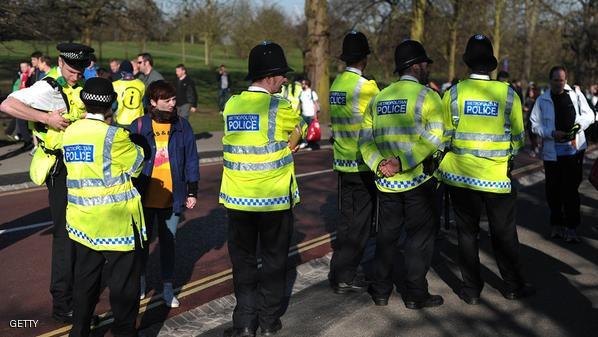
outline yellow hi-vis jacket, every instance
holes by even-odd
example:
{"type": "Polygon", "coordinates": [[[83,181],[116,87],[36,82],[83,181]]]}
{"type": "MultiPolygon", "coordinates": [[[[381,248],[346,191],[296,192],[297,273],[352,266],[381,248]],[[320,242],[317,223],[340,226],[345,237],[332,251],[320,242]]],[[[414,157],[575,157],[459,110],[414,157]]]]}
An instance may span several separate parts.
{"type": "Polygon", "coordinates": [[[300,116],[293,112],[290,103],[285,99],[270,94],[255,87],[250,87],[250,91],[244,91],[240,94],[232,96],[227,103],[223,113],[224,123],[223,149],[224,167],[219,200],[226,208],[247,211],[275,211],[289,209],[300,201],[299,192],[295,177],[293,157],[287,143],[289,135],[294,129],[296,125],[300,125],[303,138],[306,134],[307,126],[300,116]]]}
{"type": "Polygon", "coordinates": [[[113,82],[114,91],[117,93],[117,102],[118,106],[114,116],[114,122],[119,125],[127,126],[131,124],[132,121],[144,115],[144,110],[142,102],[145,92],[145,85],[140,79],[124,80],[121,79],[113,82]]]}
{"type": "Polygon", "coordinates": [[[334,170],[341,172],[366,172],[370,170],[368,166],[364,163],[358,145],[358,140],[364,113],[369,102],[379,91],[376,82],[372,80],[368,80],[363,77],[358,69],[352,68],[348,68],[335,79],[330,89],[330,94],[329,98],[332,127],[334,142],[333,146],[334,156],[333,166],[334,170]]]}
{"type": "Polygon", "coordinates": [[[422,85],[413,76],[403,75],[401,79],[381,91],[369,104],[365,114],[359,141],[359,145],[364,160],[371,170],[378,173],[378,167],[382,160],[391,157],[397,157],[401,164],[401,172],[389,178],[380,176],[375,181],[379,190],[383,192],[394,193],[407,191],[415,188],[431,178],[423,169],[423,161],[438,150],[441,145],[444,128],[441,99],[436,92],[422,85]]]}
{"type": "Polygon", "coordinates": [[[497,193],[509,193],[511,189],[511,181],[508,175],[509,160],[524,144],[524,134],[521,103],[517,93],[505,83],[489,80],[488,76],[474,74],[470,78],[459,83],[445,92],[443,99],[444,111],[447,131],[445,140],[448,147],[448,151],[440,164],[437,174],[441,180],[450,185],[474,190],[497,193]]]}
{"type": "Polygon", "coordinates": [[[140,174],[144,157],[142,148],[131,142],[128,132],[122,128],[107,125],[102,121],[88,118],[74,122],[66,129],[63,139],[63,159],[67,169],[67,194],[66,228],[71,239],[94,250],[130,251],[135,249],[135,235],[137,235],[140,243],[147,238],[140,195],[133,186],[131,177],[140,174]]]}
{"type": "Polygon", "coordinates": [[[293,111],[299,115],[300,115],[300,97],[302,90],[302,85],[298,82],[292,82],[282,87],[280,94],[275,94],[286,99],[290,102],[293,111]]]}

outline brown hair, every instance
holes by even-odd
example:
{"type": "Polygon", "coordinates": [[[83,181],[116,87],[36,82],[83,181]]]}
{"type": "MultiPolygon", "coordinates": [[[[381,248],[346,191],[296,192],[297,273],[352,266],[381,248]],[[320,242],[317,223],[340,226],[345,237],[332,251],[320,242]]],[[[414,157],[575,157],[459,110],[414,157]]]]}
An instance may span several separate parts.
{"type": "Polygon", "coordinates": [[[173,84],[164,80],[160,80],[153,82],[149,85],[148,90],[148,95],[150,99],[156,101],[156,102],[160,99],[168,99],[172,97],[176,96],[176,89],[173,84]]]}

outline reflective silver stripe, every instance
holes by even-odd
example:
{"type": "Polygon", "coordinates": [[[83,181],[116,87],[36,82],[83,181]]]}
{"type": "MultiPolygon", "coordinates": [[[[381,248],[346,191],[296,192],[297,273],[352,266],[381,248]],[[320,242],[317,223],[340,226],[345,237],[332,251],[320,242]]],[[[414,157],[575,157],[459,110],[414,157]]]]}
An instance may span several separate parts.
{"type": "Polygon", "coordinates": [[[343,131],[345,130],[337,131],[333,130],[333,137],[336,138],[355,138],[359,137],[359,131],[343,131]]]}
{"type": "Polygon", "coordinates": [[[361,129],[359,133],[359,138],[358,145],[361,147],[365,142],[372,141],[373,139],[373,133],[372,129],[368,128],[366,129],[361,129]]]}
{"type": "Polygon", "coordinates": [[[512,141],[519,141],[523,139],[524,137],[524,132],[519,133],[521,134],[516,135],[512,135],[512,141]]]}
{"type": "Polygon", "coordinates": [[[416,128],[412,127],[386,127],[382,128],[378,128],[374,130],[374,136],[376,137],[380,136],[395,135],[415,135],[419,134],[418,130],[416,128]]]}
{"type": "Polygon", "coordinates": [[[506,134],[497,135],[495,134],[481,134],[475,133],[459,132],[454,133],[454,139],[461,140],[487,141],[492,142],[505,142],[510,141],[510,135],[506,134]]]}
{"type": "Polygon", "coordinates": [[[128,173],[130,175],[131,175],[143,164],[144,156],[141,149],[137,146],[134,145],[136,150],[137,154],[133,167],[131,169],[128,173]]]}
{"type": "Polygon", "coordinates": [[[264,146],[243,146],[227,145],[223,145],[223,152],[233,154],[269,154],[274,153],[283,149],[288,146],[286,142],[274,142],[276,143],[271,143],[264,146]]]}
{"type": "Polygon", "coordinates": [[[279,102],[279,98],[275,96],[271,96],[268,115],[268,138],[270,142],[274,142],[275,141],[276,119],[278,108],[279,102]]]}
{"type": "Polygon", "coordinates": [[[127,175],[124,174],[116,177],[111,178],[107,181],[106,179],[93,178],[89,179],[81,179],[75,180],[67,179],[66,186],[67,184],[67,188],[74,188],[97,187],[109,187],[118,185],[126,183],[128,179],[127,175]],[[106,184],[110,182],[110,185],[106,184]]]}
{"type": "Polygon", "coordinates": [[[443,135],[443,137],[453,137],[455,133],[455,130],[453,129],[449,129],[451,130],[444,130],[443,135]]]}
{"type": "Polygon", "coordinates": [[[84,206],[91,206],[106,205],[120,202],[132,199],[139,196],[137,190],[133,188],[133,189],[121,193],[102,196],[86,197],[76,196],[69,194],[67,199],[69,203],[84,206]]]}
{"type": "Polygon", "coordinates": [[[331,117],[331,120],[332,124],[346,125],[357,124],[361,124],[361,123],[363,119],[361,115],[357,116],[351,117],[331,117]]]}
{"type": "Polygon", "coordinates": [[[234,170],[247,171],[254,171],[271,170],[279,168],[289,164],[293,162],[293,158],[291,153],[283,158],[275,161],[262,163],[247,163],[235,162],[224,160],[224,167],[234,170]]]}
{"type": "Polygon", "coordinates": [[[433,134],[430,133],[426,131],[425,131],[421,133],[422,138],[423,137],[435,145],[439,145],[441,143],[441,139],[433,134]]]}
{"type": "Polygon", "coordinates": [[[360,77],[354,89],[352,100],[352,110],[353,114],[361,112],[359,110],[359,98],[361,89],[366,80],[362,77],[360,77]]]}
{"type": "Polygon", "coordinates": [[[103,172],[105,181],[111,179],[111,153],[112,147],[116,133],[118,130],[118,128],[113,126],[109,126],[107,132],[104,142],[103,151],[103,172]]]}
{"type": "Polygon", "coordinates": [[[425,129],[428,130],[437,129],[444,130],[444,124],[440,122],[429,122],[425,125],[425,129]]]}
{"type": "Polygon", "coordinates": [[[456,130],[459,122],[459,113],[458,100],[458,96],[457,85],[456,84],[451,87],[450,91],[451,99],[450,103],[450,107],[452,118],[453,125],[456,130]]]}
{"type": "Polygon", "coordinates": [[[305,126],[308,124],[302,119],[304,118],[300,118],[300,122],[299,125],[301,129],[302,130],[303,130],[303,126],[305,126]]]}
{"type": "Polygon", "coordinates": [[[514,91],[509,85],[506,103],[504,113],[505,122],[504,127],[505,133],[508,134],[510,133],[511,124],[510,117],[512,110],[513,103],[514,99],[514,91]]]}
{"type": "Polygon", "coordinates": [[[392,152],[401,151],[403,152],[412,150],[413,144],[414,143],[408,142],[398,142],[386,141],[388,142],[384,142],[376,143],[377,148],[380,150],[387,150],[392,152]]]}
{"type": "Polygon", "coordinates": [[[371,169],[372,171],[376,171],[377,169],[377,167],[374,167],[374,164],[382,157],[377,153],[368,160],[368,165],[371,169]]]}
{"type": "Polygon", "coordinates": [[[468,149],[458,148],[454,146],[453,146],[451,150],[451,152],[458,154],[471,154],[478,157],[501,157],[508,156],[510,152],[511,151],[505,150],[488,150],[468,149]]]}
{"type": "Polygon", "coordinates": [[[423,128],[422,127],[422,110],[425,98],[429,90],[432,90],[425,87],[422,89],[418,95],[414,111],[414,117],[415,127],[419,129],[423,128]]]}

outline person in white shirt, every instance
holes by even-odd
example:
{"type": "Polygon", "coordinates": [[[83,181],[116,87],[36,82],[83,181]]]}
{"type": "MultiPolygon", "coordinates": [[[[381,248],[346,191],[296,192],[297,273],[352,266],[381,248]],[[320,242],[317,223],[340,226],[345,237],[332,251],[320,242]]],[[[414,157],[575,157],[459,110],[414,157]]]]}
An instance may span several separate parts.
{"type": "MultiPolygon", "coordinates": [[[[300,100],[300,106],[301,114],[308,127],[311,123],[316,116],[319,111],[319,107],[318,96],[316,92],[311,89],[311,81],[308,79],[303,79],[301,83],[302,85],[302,91],[299,98],[300,100]]],[[[311,150],[317,147],[317,142],[310,142],[306,143],[300,144],[300,148],[304,148],[308,145],[311,150]]]]}

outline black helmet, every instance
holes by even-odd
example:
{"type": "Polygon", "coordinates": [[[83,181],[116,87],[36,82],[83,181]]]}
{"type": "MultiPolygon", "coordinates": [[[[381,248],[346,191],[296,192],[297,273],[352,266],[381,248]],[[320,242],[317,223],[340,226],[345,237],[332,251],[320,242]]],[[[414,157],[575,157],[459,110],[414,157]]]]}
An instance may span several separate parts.
{"type": "Polygon", "coordinates": [[[253,48],[250,52],[248,60],[248,73],[246,80],[254,81],[269,76],[281,75],[294,70],[288,66],[282,47],[275,43],[268,41],[264,41],[253,48]]]}
{"type": "Polygon", "coordinates": [[[428,57],[424,48],[422,44],[417,41],[411,40],[405,40],[398,45],[395,51],[395,63],[396,67],[395,72],[398,72],[409,67],[414,64],[425,62],[430,63],[434,62],[428,57]]]}
{"type": "Polygon", "coordinates": [[[96,106],[100,107],[107,108],[111,107],[116,98],[117,95],[114,91],[113,86],[111,81],[107,79],[99,77],[94,77],[96,78],[91,78],[85,81],[84,85],[80,93],[80,97],[83,102],[86,106],[96,106]]]}
{"type": "Polygon", "coordinates": [[[342,48],[342,53],[340,56],[340,60],[347,62],[355,62],[360,60],[370,54],[370,50],[367,38],[362,32],[353,31],[344,36],[342,48]]]}
{"type": "Polygon", "coordinates": [[[493,49],[491,41],[485,35],[477,34],[469,38],[463,57],[463,60],[470,69],[474,70],[478,70],[490,72],[496,69],[498,63],[493,53],[493,49]]]}
{"type": "Polygon", "coordinates": [[[76,43],[61,43],[56,46],[57,50],[59,51],[59,55],[63,60],[66,63],[70,66],[79,71],[82,71],[90,65],[91,61],[92,54],[94,51],[94,49],[85,45],[80,44],[76,43]]]}

